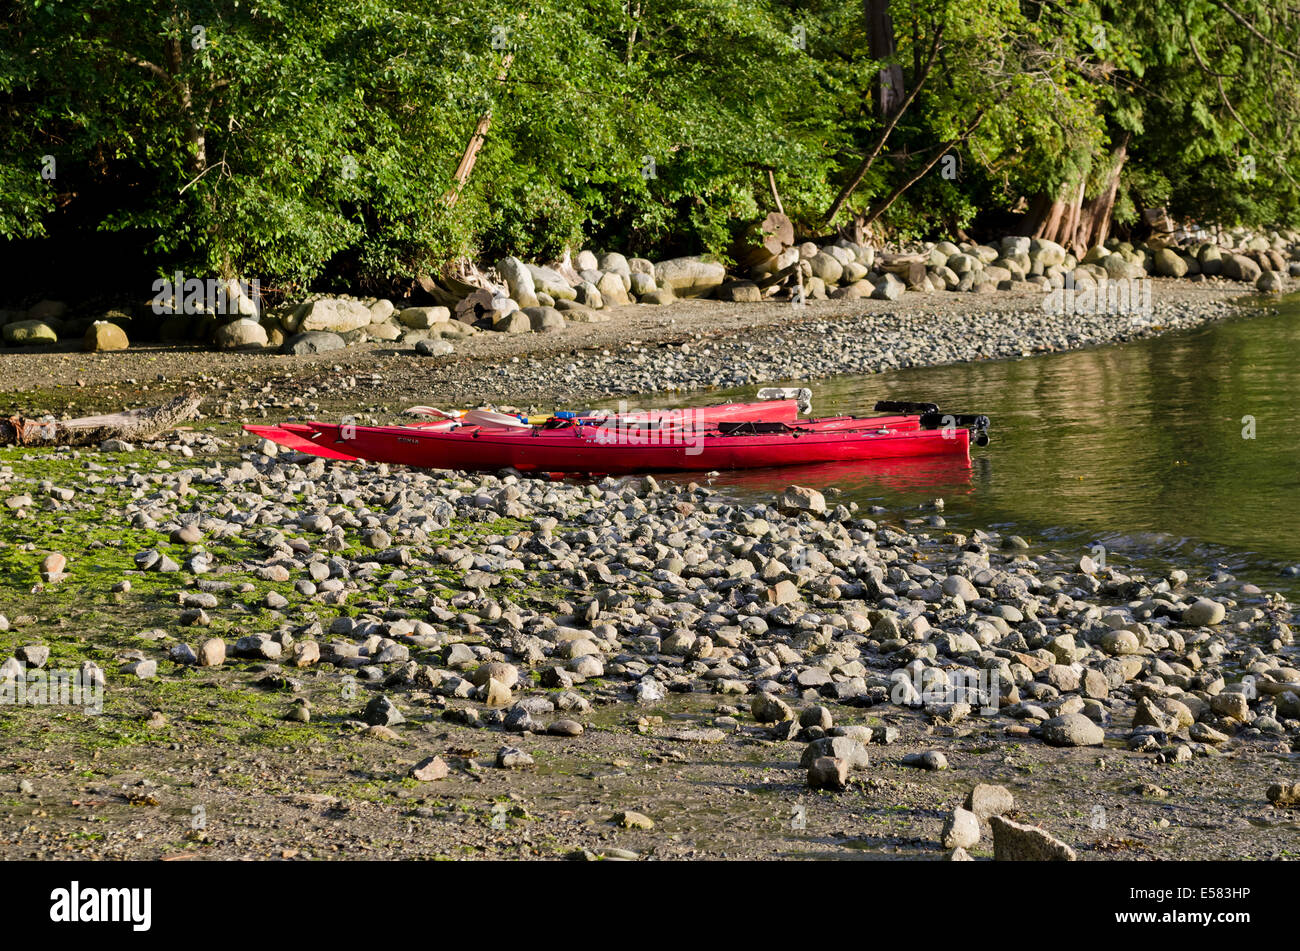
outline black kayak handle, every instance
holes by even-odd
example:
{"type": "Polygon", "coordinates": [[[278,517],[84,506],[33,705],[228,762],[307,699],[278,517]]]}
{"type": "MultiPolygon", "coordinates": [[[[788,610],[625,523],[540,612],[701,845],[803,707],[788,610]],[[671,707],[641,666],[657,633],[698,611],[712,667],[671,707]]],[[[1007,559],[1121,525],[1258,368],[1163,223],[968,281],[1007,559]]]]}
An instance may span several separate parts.
{"type": "Polygon", "coordinates": [[[877,402],[874,407],[875,412],[892,413],[907,415],[922,415],[928,413],[938,412],[939,408],[937,404],[931,403],[883,400],[877,402]]]}

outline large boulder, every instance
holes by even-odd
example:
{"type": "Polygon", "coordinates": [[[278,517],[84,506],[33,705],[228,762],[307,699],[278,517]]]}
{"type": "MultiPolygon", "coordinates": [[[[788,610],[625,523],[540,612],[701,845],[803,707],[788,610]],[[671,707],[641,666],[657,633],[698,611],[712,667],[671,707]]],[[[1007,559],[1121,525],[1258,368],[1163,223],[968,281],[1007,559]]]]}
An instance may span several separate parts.
{"type": "Polygon", "coordinates": [[[526,333],[532,330],[531,320],[527,314],[520,310],[515,310],[495,319],[491,325],[493,331],[508,333],[526,333]]]}
{"type": "Polygon", "coordinates": [[[901,298],[906,288],[906,284],[891,273],[886,273],[876,285],[872,294],[873,299],[895,301],[901,298]]]}
{"type": "Polygon", "coordinates": [[[718,262],[706,261],[698,257],[683,257],[663,261],[656,265],[654,274],[658,288],[671,290],[675,297],[699,297],[707,295],[725,281],[725,268],[718,262]]]}
{"type": "Polygon", "coordinates": [[[1078,858],[1075,850],[1068,845],[1040,828],[1008,820],[1001,816],[994,816],[989,819],[994,841],[994,857],[996,861],[1074,861],[1078,858]]]}
{"type": "Polygon", "coordinates": [[[557,271],[551,268],[529,264],[525,266],[534,280],[535,290],[547,294],[556,299],[566,299],[573,300],[576,296],[575,291],[566,278],[557,271]]]}
{"type": "Polygon", "coordinates": [[[1154,256],[1154,268],[1157,275],[1166,277],[1179,278],[1184,277],[1188,271],[1187,262],[1174,250],[1170,248],[1162,248],[1155,251],[1154,256]]]}
{"type": "Polygon", "coordinates": [[[29,319],[6,324],[3,329],[3,337],[6,343],[15,346],[35,346],[58,343],[58,336],[54,329],[47,323],[41,320],[29,319]]]}
{"type": "Polygon", "coordinates": [[[653,275],[652,273],[634,272],[630,276],[630,289],[632,294],[639,298],[647,294],[651,293],[657,289],[653,275]]]}
{"type": "Polygon", "coordinates": [[[1031,250],[1031,239],[1026,236],[1004,236],[1000,243],[1001,254],[1005,257],[1010,257],[1023,255],[1028,256],[1031,250]]]}
{"type": "Polygon", "coordinates": [[[1029,244],[1029,255],[1031,259],[1040,262],[1043,268],[1064,265],[1067,255],[1066,249],[1058,243],[1043,238],[1033,238],[1029,244]]]}
{"type": "Polygon", "coordinates": [[[631,268],[628,259],[619,252],[607,252],[600,255],[598,261],[598,269],[604,272],[611,272],[625,276],[630,276],[631,268]]]}
{"type": "Polygon", "coordinates": [[[121,350],[129,348],[129,340],[124,330],[115,324],[101,320],[97,320],[87,329],[83,338],[83,348],[90,352],[100,352],[121,350]]]}
{"type": "Polygon", "coordinates": [[[600,277],[596,285],[605,306],[621,306],[630,303],[627,291],[630,281],[630,274],[626,281],[622,274],[612,271],[606,271],[600,277]]]}
{"type": "Polygon", "coordinates": [[[437,324],[448,322],[451,317],[450,309],[442,306],[422,306],[402,309],[398,317],[402,325],[412,329],[428,329],[437,324]]]}
{"type": "Polygon", "coordinates": [[[268,336],[265,328],[256,321],[249,318],[243,318],[221,325],[214,333],[213,342],[218,349],[226,350],[265,347],[268,342],[268,336]]]}
{"type": "Polygon", "coordinates": [[[404,328],[392,321],[373,323],[367,327],[365,333],[373,339],[384,341],[395,341],[401,338],[404,328]]]}
{"type": "Polygon", "coordinates": [[[1115,280],[1122,280],[1137,276],[1136,271],[1142,271],[1141,267],[1118,253],[1112,253],[1105,258],[1102,264],[1109,278],[1115,280]]]}
{"type": "Polygon", "coordinates": [[[46,322],[61,320],[67,312],[67,306],[63,301],[42,300],[27,310],[26,314],[27,320],[46,322]]]}
{"type": "Polygon", "coordinates": [[[585,280],[574,288],[577,302],[590,309],[602,309],[605,305],[604,297],[594,283],[585,280]]]}
{"type": "Polygon", "coordinates": [[[1223,266],[1222,253],[1216,245],[1207,243],[1198,250],[1197,257],[1202,273],[1211,276],[1221,273],[1223,266]]]}
{"type": "Polygon", "coordinates": [[[1288,288],[1286,278],[1282,271],[1269,270],[1263,272],[1256,282],[1256,288],[1262,293],[1284,293],[1288,288]]]}
{"type": "Polygon", "coordinates": [[[341,333],[365,328],[371,321],[372,315],[369,307],[358,301],[331,298],[327,298],[300,305],[285,321],[285,329],[291,332],[326,331],[341,333]]]}
{"type": "Polygon", "coordinates": [[[948,256],[946,266],[959,276],[975,271],[981,267],[982,265],[978,258],[973,255],[961,253],[948,256]]]}
{"type": "Polygon", "coordinates": [[[534,332],[552,332],[565,329],[566,323],[564,315],[555,308],[543,306],[525,308],[524,312],[530,320],[531,328],[534,332]]]}
{"type": "Polygon", "coordinates": [[[517,257],[506,257],[497,262],[496,268],[509,288],[509,296],[522,307],[536,306],[538,303],[533,275],[526,264],[517,257]]]}
{"type": "Polygon", "coordinates": [[[714,297],[719,300],[740,303],[749,303],[762,302],[762,293],[758,286],[751,281],[733,281],[723,285],[714,293],[714,297]]]}
{"type": "Polygon", "coordinates": [[[843,263],[836,257],[826,251],[820,251],[808,261],[813,275],[819,278],[827,285],[833,285],[839,282],[843,274],[843,263]]]}
{"type": "Polygon", "coordinates": [[[287,340],[283,345],[282,352],[295,355],[302,355],[344,349],[346,345],[344,339],[337,334],[321,331],[310,331],[295,335],[287,340]]]}
{"type": "Polygon", "coordinates": [[[1254,284],[1261,275],[1263,269],[1252,259],[1240,254],[1231,254],[1223,257],[1222,266],[1222,275],[1230,279],[1254,284]]]}
{"type": "Polygon", "coordinates": [[[1044,741],[1053,746],[1098,746],[1104,743],[1104,731],[1084,715],[1077,713],[1071,713],[1049,719],[1043,723],[1042,732],[1044,741]]]}

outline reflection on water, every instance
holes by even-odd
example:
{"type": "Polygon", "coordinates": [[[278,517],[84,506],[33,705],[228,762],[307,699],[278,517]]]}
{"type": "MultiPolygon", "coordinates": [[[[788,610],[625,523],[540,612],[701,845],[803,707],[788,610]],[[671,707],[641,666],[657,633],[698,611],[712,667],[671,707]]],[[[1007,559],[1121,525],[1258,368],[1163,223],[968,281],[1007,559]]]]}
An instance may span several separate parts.
{"type": "MultiPolygon", "coordinates": [[[[982,526],[1016,532],[1068,551],[1103,543],[1115,554],[1166,566],[1170,561],[1242,571],[1271,588],[1300,593],[1292,580],[1277,577],[1281,566],[1300,564],[1300,440],[1297,427],[1300,398],[1300,301],[1284,301],[1278,314],[1239,318],[1151,340],[1069,353],[833,379],[814,384],[815,413],[869,413],[876,399],[929,400],[950,411],[988,413],[993,422],[991,446],[973,449],[970,470],[935,469],[942,461],[874,463],[868,468],[835,466],[720,474],[713,485],[765,496],[791,483],[838,487],[858,502],[909,507],[938,495],[946,499],[945,517],[954,528],[982,526]]],[[[682,402],[697,405],[732,396],[751,397],[756,387],[724,393],[698,394],[682,402]]]]}

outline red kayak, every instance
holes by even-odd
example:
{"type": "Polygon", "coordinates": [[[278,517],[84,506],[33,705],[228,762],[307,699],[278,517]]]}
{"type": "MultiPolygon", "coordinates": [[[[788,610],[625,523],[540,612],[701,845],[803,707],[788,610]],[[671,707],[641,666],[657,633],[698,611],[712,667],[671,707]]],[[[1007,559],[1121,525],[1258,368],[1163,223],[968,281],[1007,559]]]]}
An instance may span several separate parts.
{"type": "MultiPolygon", "coordinates": [[[[987,442],[985,417],[942,415],[928,404],[877,404],[922,409],[918,412],[876,417],[845,416],[805,420],[726,418],[724,408],[712,407],[713,417],[674,416],[668,411],[601,419],[554,418],[539,426],[495,416],[484,423],[448,421],[419,426],[365,426],[317,423],[245,428],[291,448],[336,459],[360,459],[422,468],[485,471],[505,469],[578,474],[619,474],[640,472],[734,470],[945,455],[967,464],[972,431],[980,444],[987,442]]],[[[774,404],[757,404],[766,412],[774,404]]],[[[730,404],[734,407],[750,407],[756,404],[730,404]]]]}
{"type": "MultiPolygon", "coordinates": [[[[719,404],[701,407],[676,409],[655,409],[622,413],[595,411],[561,414],[555,418],[572,418],[582,425],[607,425],[614,419],[630,425],[644,424],[655,426],[703,428],[723,423],[749,421],[779,421],[793,424],[797,420],[800,409],[798,400],[793,399],[768,399],[757,402],[719,404]]],[[[286,448],[335,460],[356,461],[362,457],[313,441],[317,433],[309,425],[288,424],[281,426],[247,425],[243,427],[248,432],[270,440],[286,448]]],[[[480,421],[488,428],[526,431],[531,428],[519,418],[503,414],[472,411],[465,416],[457,417],[447,415],[424,422],[407,424],[389,429],[444,432],[463,429],[467,421],[480,421]]],[[[416,411],[437,412],[420,406],[416,411]]],[[[357,427],[345,427],[348,433],[357,427]]]]}

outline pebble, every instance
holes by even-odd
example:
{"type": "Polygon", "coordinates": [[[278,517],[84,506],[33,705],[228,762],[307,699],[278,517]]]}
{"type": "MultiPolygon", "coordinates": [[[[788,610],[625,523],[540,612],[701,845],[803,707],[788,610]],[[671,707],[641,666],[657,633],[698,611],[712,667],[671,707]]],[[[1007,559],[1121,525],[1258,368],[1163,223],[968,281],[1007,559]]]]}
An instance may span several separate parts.
{"type": "Polygon", "coordinates": [[[447,764],[440,756],[430,756],[411,768],[409,775],[418,781],[429,782],[440,780],[448,777],[449,769],[447,764]]]}
{"type": "Polygon", "coordinates": [[[498,768],[509,769],[515,769],[528,767],[534,765],[534,758],[527,753],[515,747],[505,746],[498,750],[495,761],[498,768]]]}
{"type": "Polygon", "coordinates": [[[217,638],[209,638],[201,644],[198,653],[198,665],[206,667],[219,666],[225,663],[226,655],[226,645],[223,639],[217,638]]]}
{"type": "Polygon", "coordinates": [[[1085,716],[1078,713],[1072,713],[1052,718],[1042,724],[1043,739],[1050,745],[1057,746],[1098,746],[1104,743],[1105,735],[1102,729],[1085,716]]]}
{"type": "Polygon", "coordinates": [[[940,771],[948,768],[948,762],[946,756],[940,751],[924,751],[905,755],[902,760],[902,765],[918,768],[929,771],[940,771]]]}
{"type": "Polygon", "coordinates": [[[380,694],[371,699],[367,704],[360,718],[365,722],[372,725],[389,726],[397,725],[405,722],[405,718],[396,705],[387,696],[380,694]]]}
{"type": "Polygon", "coordinates": [[[965,808],[981,819],[986,819],[1009,812],[1015,808],[1014,797],[1005,786],[980,783],[973,787],[965,802],[965,808]]]}
{"type": "Polygon", "coordinates": [[[958,807],[953,810],[945,821],[941,834],[941,843],[945,849],[963,848],[970,849],[979,843],[981,837],[980,826],[980,819],[974,812],[958,807]]]}

